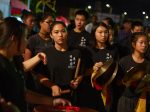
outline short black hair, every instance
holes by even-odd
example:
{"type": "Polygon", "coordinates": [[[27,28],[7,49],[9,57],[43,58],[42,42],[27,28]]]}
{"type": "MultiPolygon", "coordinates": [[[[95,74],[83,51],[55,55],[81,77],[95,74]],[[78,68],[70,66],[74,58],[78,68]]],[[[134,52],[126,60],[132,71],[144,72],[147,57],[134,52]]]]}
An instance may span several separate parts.
{"type": "Polygon", "coordinates": [[[134,27],[137,26],[142,26],[143,28],[143,23],[140,21],[133,21],[132,24],[132,29],[136,28],[134,27]]]}
{"type": "Polygon", "coordinates": [[[86,21],[89,17],[89,15],[87,11],[80,9],[81,10],[77,10],[75,13],[75,17],[77,15],[83,15],[86,19],[86,21]]]}

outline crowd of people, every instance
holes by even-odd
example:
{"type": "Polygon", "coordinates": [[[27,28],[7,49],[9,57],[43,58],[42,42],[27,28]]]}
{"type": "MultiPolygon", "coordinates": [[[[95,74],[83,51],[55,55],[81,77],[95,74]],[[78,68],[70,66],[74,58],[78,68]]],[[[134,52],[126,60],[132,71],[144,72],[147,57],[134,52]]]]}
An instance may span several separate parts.
{"type": "MultiPolygon", "coordinates": [[[[21,17],[22,19],[22,23],[13,17],[4,18],[0,23],[0,98],[10,102],[16,106],[21,112],[29,112],[33,110],[36,105],[50,105],[48,106],[66,105],[90,108],[98,112],[150,112],[149,79],[150,72],[149,63],[150,65],[149,34],[148,29],[145,28],[141,21],[132,21],[129,19],[124,20],[119,28],[112,18],[108,17],[104,18],[102,21],[98,21],[97,15],[90,16],[85,10],[76,10],[74,17],[74,23],[67,26],[63,21],[56,21],[54,17],[49,13],[42,13],[37,16],[30,12],[24,11],[21,17]],[[91,19],[91,22],[87,22],[91,19]]],[[[0,104],[0,110],[3,110],[4,104],[0,104]]]]}

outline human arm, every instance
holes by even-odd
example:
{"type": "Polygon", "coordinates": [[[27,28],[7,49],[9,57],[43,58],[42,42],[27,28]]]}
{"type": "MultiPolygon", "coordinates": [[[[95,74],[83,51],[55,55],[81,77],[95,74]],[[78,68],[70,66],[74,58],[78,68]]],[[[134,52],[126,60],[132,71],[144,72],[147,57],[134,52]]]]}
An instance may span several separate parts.
{"type": "Polygon", "coordinates": [[[72,104],[68,101],[64,99],[60,98],[53,99],[52,97],[45,96],[35,92],[28,90],[27,91],[25,95],[26,95],[25,98],[26,96],[26,100],[28,103],[35,104],[48,105],[52,106],[63,105],[63,106],[67,105],[71,105],[72,104]]]}
{"type": "Polygon", "coordinates": [[[32,53],[30,49],[26,48],[24,53],[24,57],[23,55],[25,61],[31,58],[32,57],[32,53]]]}
{"type": "Polygon", "coordinates": [[[47,60],[46,58],[46,54],[41,52],[42,53],[39,53],[35,56],[34,57],[27,60],[23,62],[24,71],[26,72],[30,70],[34,67],[42,60],[45,65],[47,60]]]}
{"type": "Polygon", "coordinates": [[[47,87],[52,90],[52,96],[60,96],[61,94],[61,88],[59,86],[52,82],[45,76],[41,74],[38,74],[38,79],[40,83],[46,87],[47,87]]]}

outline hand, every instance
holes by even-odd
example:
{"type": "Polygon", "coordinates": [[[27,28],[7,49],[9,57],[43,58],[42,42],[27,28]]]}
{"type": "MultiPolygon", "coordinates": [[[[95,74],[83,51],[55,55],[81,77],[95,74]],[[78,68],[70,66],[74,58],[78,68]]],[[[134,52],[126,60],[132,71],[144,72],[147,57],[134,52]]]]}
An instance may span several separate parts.
{"type": "Polygon", "coordinates": [[[47,63],[47,58],[45,53],[40,52],[40,53],[37,54],[40,59],[43,63],[45,66],[47,63]]]}
{"type": "Polygon", "coordinates": [[[61,94],[61,90],[59,86],[55,85],[51,87],[52,91],[52,96],[60,96],[61,94]]]}
{"type": "Polygon", "coordinates": [[[93,66],[93,70],[96,71],[98,71],[100,68],[101,66],[102,68],[103,64],[102,62],[98,62],[94,64],[96,65],[93,66]]]}
{"type": "Polygon", "coordinates": [[[71,106],[71,102],[70,102],[67,100],[61,98],[57,98],[53,100],[53,106],[61,105],[64,106],[68,105],[71,106]]]}
{"type": "Polygon", "coordinates": [[[76,79],[72,80],[70,86],[74,89],[76,89],[82,80],[82,76],[77,77],[76,79]]]}

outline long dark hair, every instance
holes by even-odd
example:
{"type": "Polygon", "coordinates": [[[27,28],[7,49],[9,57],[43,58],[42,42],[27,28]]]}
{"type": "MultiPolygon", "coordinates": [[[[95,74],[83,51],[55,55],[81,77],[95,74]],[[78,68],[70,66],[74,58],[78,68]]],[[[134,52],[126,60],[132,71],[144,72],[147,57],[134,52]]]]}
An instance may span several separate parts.
{"type": "Polygon", "coordinates": [[[27,26],[23,23],[22,23],[15,18],[13,17],[8,17],[4,19],[3,22],[0,23],[0,48],[9,48],[10,44],[11,46],[12,40],[11,41],[12,37],[13,36],[14,36],[16,40],[17,42],[18,40],[18,51],[19,51],[21,44],[21,40],[22,38],[26,38],[27,37],[28,29],[27,31],[27,26]]]}
{"type": "MultiPolygon", "coordinates": [[[[96,47],[97,43],[96,36],[95,38],[95,33],[97,29],[97,28],[101,26],[106,28],[108,31],[109,33],[109,26],[104,23],[105,22],[100,22],[99,24],[91,33],[92,38],[93,38],[91,43],[90,43],[92,47],[96,47]]],[[[106,46],[107,46],[111,45],[109,43],[109,37],[106,42],[106,46]]]]}

